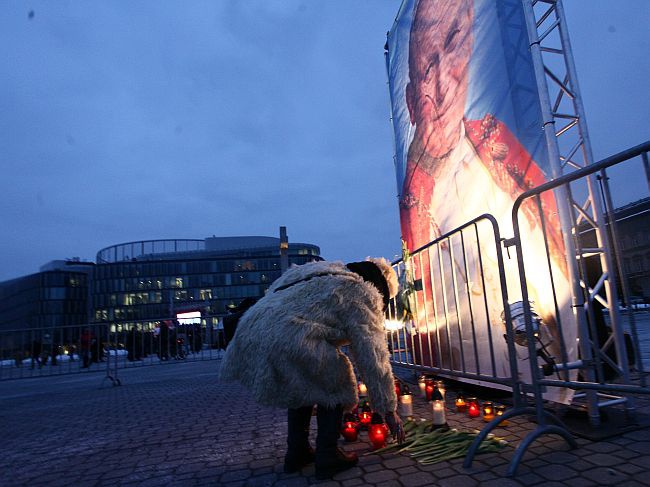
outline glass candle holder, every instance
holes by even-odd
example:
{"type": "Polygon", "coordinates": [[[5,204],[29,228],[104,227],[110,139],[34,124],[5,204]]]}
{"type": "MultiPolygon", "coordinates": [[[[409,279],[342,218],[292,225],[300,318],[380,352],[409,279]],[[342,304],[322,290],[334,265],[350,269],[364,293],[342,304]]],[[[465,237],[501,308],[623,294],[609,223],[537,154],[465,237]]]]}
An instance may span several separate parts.
{"type": "MultiPolygon", "coordinates": [[[[496,416],[501,416],[505,413],[506,409],[506,405],[496,405],[495,408],[495,412],[496,416]]],[[[509,422],[508,420],[504,420],[499,423],[499,426],[506,426],[510,423],[509,422]]]]}
{"type": "Polygon", "coordinates": [[[358,415],[361,426],[366,427],[370,424],[372,416],[372,412],[370,407],[368,403],[365,401],[358,411],[358,415]]]}
{"type": "Polygon", "coordinates": [[[366,397],[367,395],[367,387],[364,382],[359,382],[358,387],[358,393],[359,397],[366,397]]]}
{"type": "Polygon", "coordinates": [[[396,378],[394,380],[395,393],[398,398],[401,394],[401,390],[402,386],[400,380],[396,378]]]}
{"type": "Polygon", "coordinates": [[[428,378],[425,382],[425,398],[427,401],[431,401],[433,393],[436,388],[434,380],[428,378]]]}
{"type": "Polygon", "coordinates": [[[480,406],[478,401],[476,397],[471,397],[467,398],[467,409],[469,417],[474,418],[478,417],[481,415],[480,406]]]}
{"type": "Polygon", "coordinates": [[[443,398],[444,400],[445,398],[446,390],[444,382],[441,380],[436,380],[435,383],[436,388],[439,390],[443,398]]]}
{"type": "Polygon", "coordinates": [[[467,411],[467,403],[465,398],[463,394],[458,393],[456,397],[455,402],[456,411],[460,413],[463,413],[467,411]]]}
{"type": "Polygon", "coordinates": [[[412,418],[413,416],[413,410],[412,395],[409,390],[408,386],[404,385],[401,390],[402,394],[398,396],[399,400],[399,413],[401,417],[412,418]]]}
{"type": "Polygon", "coordinates": [[[495,411],[493,403],[489,401],[485,401],[483,404],[482,408],[483,414],[483,420],[486,422],[492,421],[494,419],[495,415],[495,411]]]}
{"type": "Polygon", "coordinates": [[[434,427],[442,426],[446,424],[446,418],[445,403],[444,399],[442,395],[438,389],[434,389],[431,402],[432,404],[432,410],[433,414],[432,423],[434,427]]]}
{"type": "Polygon", "coordinates": [[[418,386],[421,394],[421,398],[426,399],[426,394],[425,390],[427,377],[425,375],[421,375],[418,379],[418,386]]]}
{"type": "Polygon", "coordinates": [[[358,423],[354,415],[350,414],[346,414],[343,423],[343,427],[341,433],[346,442],[353,442],[357,440],[358,436],[358,423]]]}
{"type": "Polygon", "coordinates": [[[379,449],[385,447],[389,434],[388,428],[384,422],[382,417],[377,413],[373,413],[371,423],[368,429],[368,436],[374,450],[379,449]]]}

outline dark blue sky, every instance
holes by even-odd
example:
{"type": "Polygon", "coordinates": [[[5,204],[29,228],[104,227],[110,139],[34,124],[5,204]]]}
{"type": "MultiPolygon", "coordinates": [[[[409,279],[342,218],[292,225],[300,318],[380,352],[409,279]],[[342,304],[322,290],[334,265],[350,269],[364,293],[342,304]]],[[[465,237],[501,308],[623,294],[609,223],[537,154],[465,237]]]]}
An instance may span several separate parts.
{"type": "MultiPolygon", "coordinates": [[[[370,254],[393,258],[400,248],[395,176],[392,161],[393,145],[383,51],[386,31],[390,28],[401,1],[137,1],[43,1],[3,0],[0,18],[0,219],[0,281],[30,273],[49,260],[76,256],[93,261],[97,250],[116,243],[146,239],[244,235],[277,235],[279,225],[287,226],[290,240],[318,244],[325,259],[359,260],[370,254]]],[[[595,157],[599,159],[650,138],[650,103],[648,95],[650,2],[643,0],[564,0],[595,157]]]]}

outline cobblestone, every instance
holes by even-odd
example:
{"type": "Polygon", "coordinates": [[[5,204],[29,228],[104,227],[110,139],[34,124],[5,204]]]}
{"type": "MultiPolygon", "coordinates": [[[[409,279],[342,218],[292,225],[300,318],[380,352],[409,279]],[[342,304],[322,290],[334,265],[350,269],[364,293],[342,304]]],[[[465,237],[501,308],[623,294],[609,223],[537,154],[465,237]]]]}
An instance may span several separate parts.
{"type": "MultiPolygon", "coordinates": [[[[359,442],[341,445],[346,451],[356,451],[360,457],[359,465],[326,481],[316,481],[313,464],[294,474],[284,474],[282,465],[286,442],[286,415],[285,411],[256,405],[246,390],[234,384],[220,384],[216,379],[219,361],[206,361],[163,367],[145,367],[121,371],[122,387],[100,387],[100,375],[48,377],[20,381],[0,382],[0,422],[4,441],[0,447],[0,483],[1,487],[34,486],[135,486],[139,487],[182,486],[262,487],[269,486],[299,487],[315,485],[322,487],[473,486],[503,487],[529,485],[544,487],[569,484],[573,487],[600,485],[650,485],[650,430],[642,429],[597,442],[578,437],[579,448],[571,451],[564,441],[555,436],[541,436],[526,452],[514,478],[506,477],[515,448],[537,425],[526,417],[512,418],[509,426],[498,429],[497,434],[506,438],[511,445],[498,453],[477,455],[470,469],[463,468],[463,458],[431,465],[421,465],[406,454],[390,453],[365,455],[370,449],[364,432],[359,442]]],[[[484,427],[484,422],[469,419],[450,411],[449,424],[463,430],[484,427]]],[[[415,416],[426,417],[431,408],[418,397],[415,403],[415,416]]],[[[638,407],[650,413],[650,400],[638,407]]],[[[312,423],[312,442],[315,436],[315,419],[312,423]]]]}

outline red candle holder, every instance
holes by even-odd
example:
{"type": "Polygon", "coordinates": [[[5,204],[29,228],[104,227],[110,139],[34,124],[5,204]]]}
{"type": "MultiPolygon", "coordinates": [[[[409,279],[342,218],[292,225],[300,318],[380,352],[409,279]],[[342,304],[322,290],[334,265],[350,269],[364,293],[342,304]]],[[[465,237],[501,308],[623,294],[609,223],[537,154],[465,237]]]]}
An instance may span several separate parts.
{"type": "Polygon", "coordinates": [[[478,401],[476,397],[471,397],[467,399],[467,408],[469,417],[474,418],[479,417],[481,414],[480,406],[478,401]]]}
{"type": "Polygon", "coordinates": [[[435,381],[432,379],[426,379],[425,382],[425,396],[427,401],[431,401],[433,393],[436,387],[435,385],[435,381]]]}
{"type": "Polygon", "coordinates": [[[387,426],[383,421],[383,419],[379,413],[373,413],[371,423],[369,427],[368,434],[369,439],[372,445],[373,450],[376,450],[385,447],[387,440],[389,436],[389,431],[387,426]]]}
{"type": "Polygon", "coordinates": [[[398,398],[401,394],[401,390],[402,388],[401,383],[399,379],[395,378],[394,381],[394,383],[396,395],[398,398]]]}
{"type": "Polygon", "coordinates": [[[358,438],[358,429],[359,425],[356,418],[353,414],[348,413],[344,417],[343,421],[343,425],[341,433],[346,442],[355,442],[358,438]]]}
{"type": "Polygon", "coordinates": [[[361,426],[366,427],[371,424],[372,415],[372,411],[368,403],[364,401],[363,404],[359,410],[358,415],[361,426]]]}

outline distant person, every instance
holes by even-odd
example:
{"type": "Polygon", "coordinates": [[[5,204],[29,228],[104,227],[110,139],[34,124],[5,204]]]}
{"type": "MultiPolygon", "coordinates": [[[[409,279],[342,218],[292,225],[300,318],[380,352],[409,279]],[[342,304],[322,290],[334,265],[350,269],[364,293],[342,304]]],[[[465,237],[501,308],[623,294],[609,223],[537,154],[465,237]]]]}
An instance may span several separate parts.
{"type": "Polygon", "coordinates": [[[53,366],[57,366],[58,364],[58,356],[60,348],[58,343],[53,343],[51,353],[51,365],[53,366]]]}
{"type": "Polygon", "coordinates": [[[85,328],[82,333],[80,337],[80,349],[82,360],[82,368],[89,368],[90,364],[90,359],[91,347],[94,337],[92,333],[89,328],[85,328]]]}
{"type": "Polygon", "coordinates": [[[234,336],[240,319],[247,310],[256,303],[257,299],[250,297],[245,297],[238,305],[233,308],[229,308],[229,314],[223,317],[223,337],[225,341],[224,348],[227,348],[228,345],[232,340],[234,336]]]}
{"type": "Polygon", "coordinates": [[[23,356],[23,352],[21,350],[17,350],[14,354],[14,359],[16,367],[22,367],[23,356]]]}
{"type": "Polygon", "coordinates": [[[41,341],[37,339],[33,339],[31,347],[31,368],[34,369],[36,363],[38,364],[39,370],[43,366],[41,354],[43,349],[41,341]]]}
{"type": "Polygon", "coordinates": [[[385,313],[389,300],[397,291],[397,279],[389,263],[383,259],[345,264],[338,262],[314,262],[292,267],[273,283],[265,296],[244,313],[240,320],[234,337],[226,351],[221,371],[222,380],[237,380],[251,389],[258,403],[288,409],[287,449],[283,469],[288,473],[297,471],[314,460],[317,479],[329,478],[356,465],[358,458],[355,453],[346,453],[337,446],[343,410],[351,410],[358,402],[357,381],[352,364],[340,347],[347,345],[360,376],[367,385],[372,408],[385,416],[392,433],[403,440],[400,420],[395,411],[397,401],[384,330],[385,313]],[[308,441],[310,422],[314,404],[316,404],[318,429],[315,453],[308,441]]]}
{"type": "Polygon", "coordinates": [[[165,320],[160,323],[158,339],[159,339],[159,351],[158,353],[160,360],[169,360],[170,343],[169,342],[170,338],[169,321],[165,320]]]}
{"type": "Polygon", "coordinates": [[[96,363],[103,361],[103,344],[101,338],[97,336],[93,336],[90,353],[91,358],[91,362],[96,363]]]}
{"type": "Polygon", "coordinates": [[[127,360],[132,361],[140,361],[142,353],[141,351],[142,347],[142,341],[140,332],[139,332],[134,325],[129,331],[127,338],[127,360]]]}

